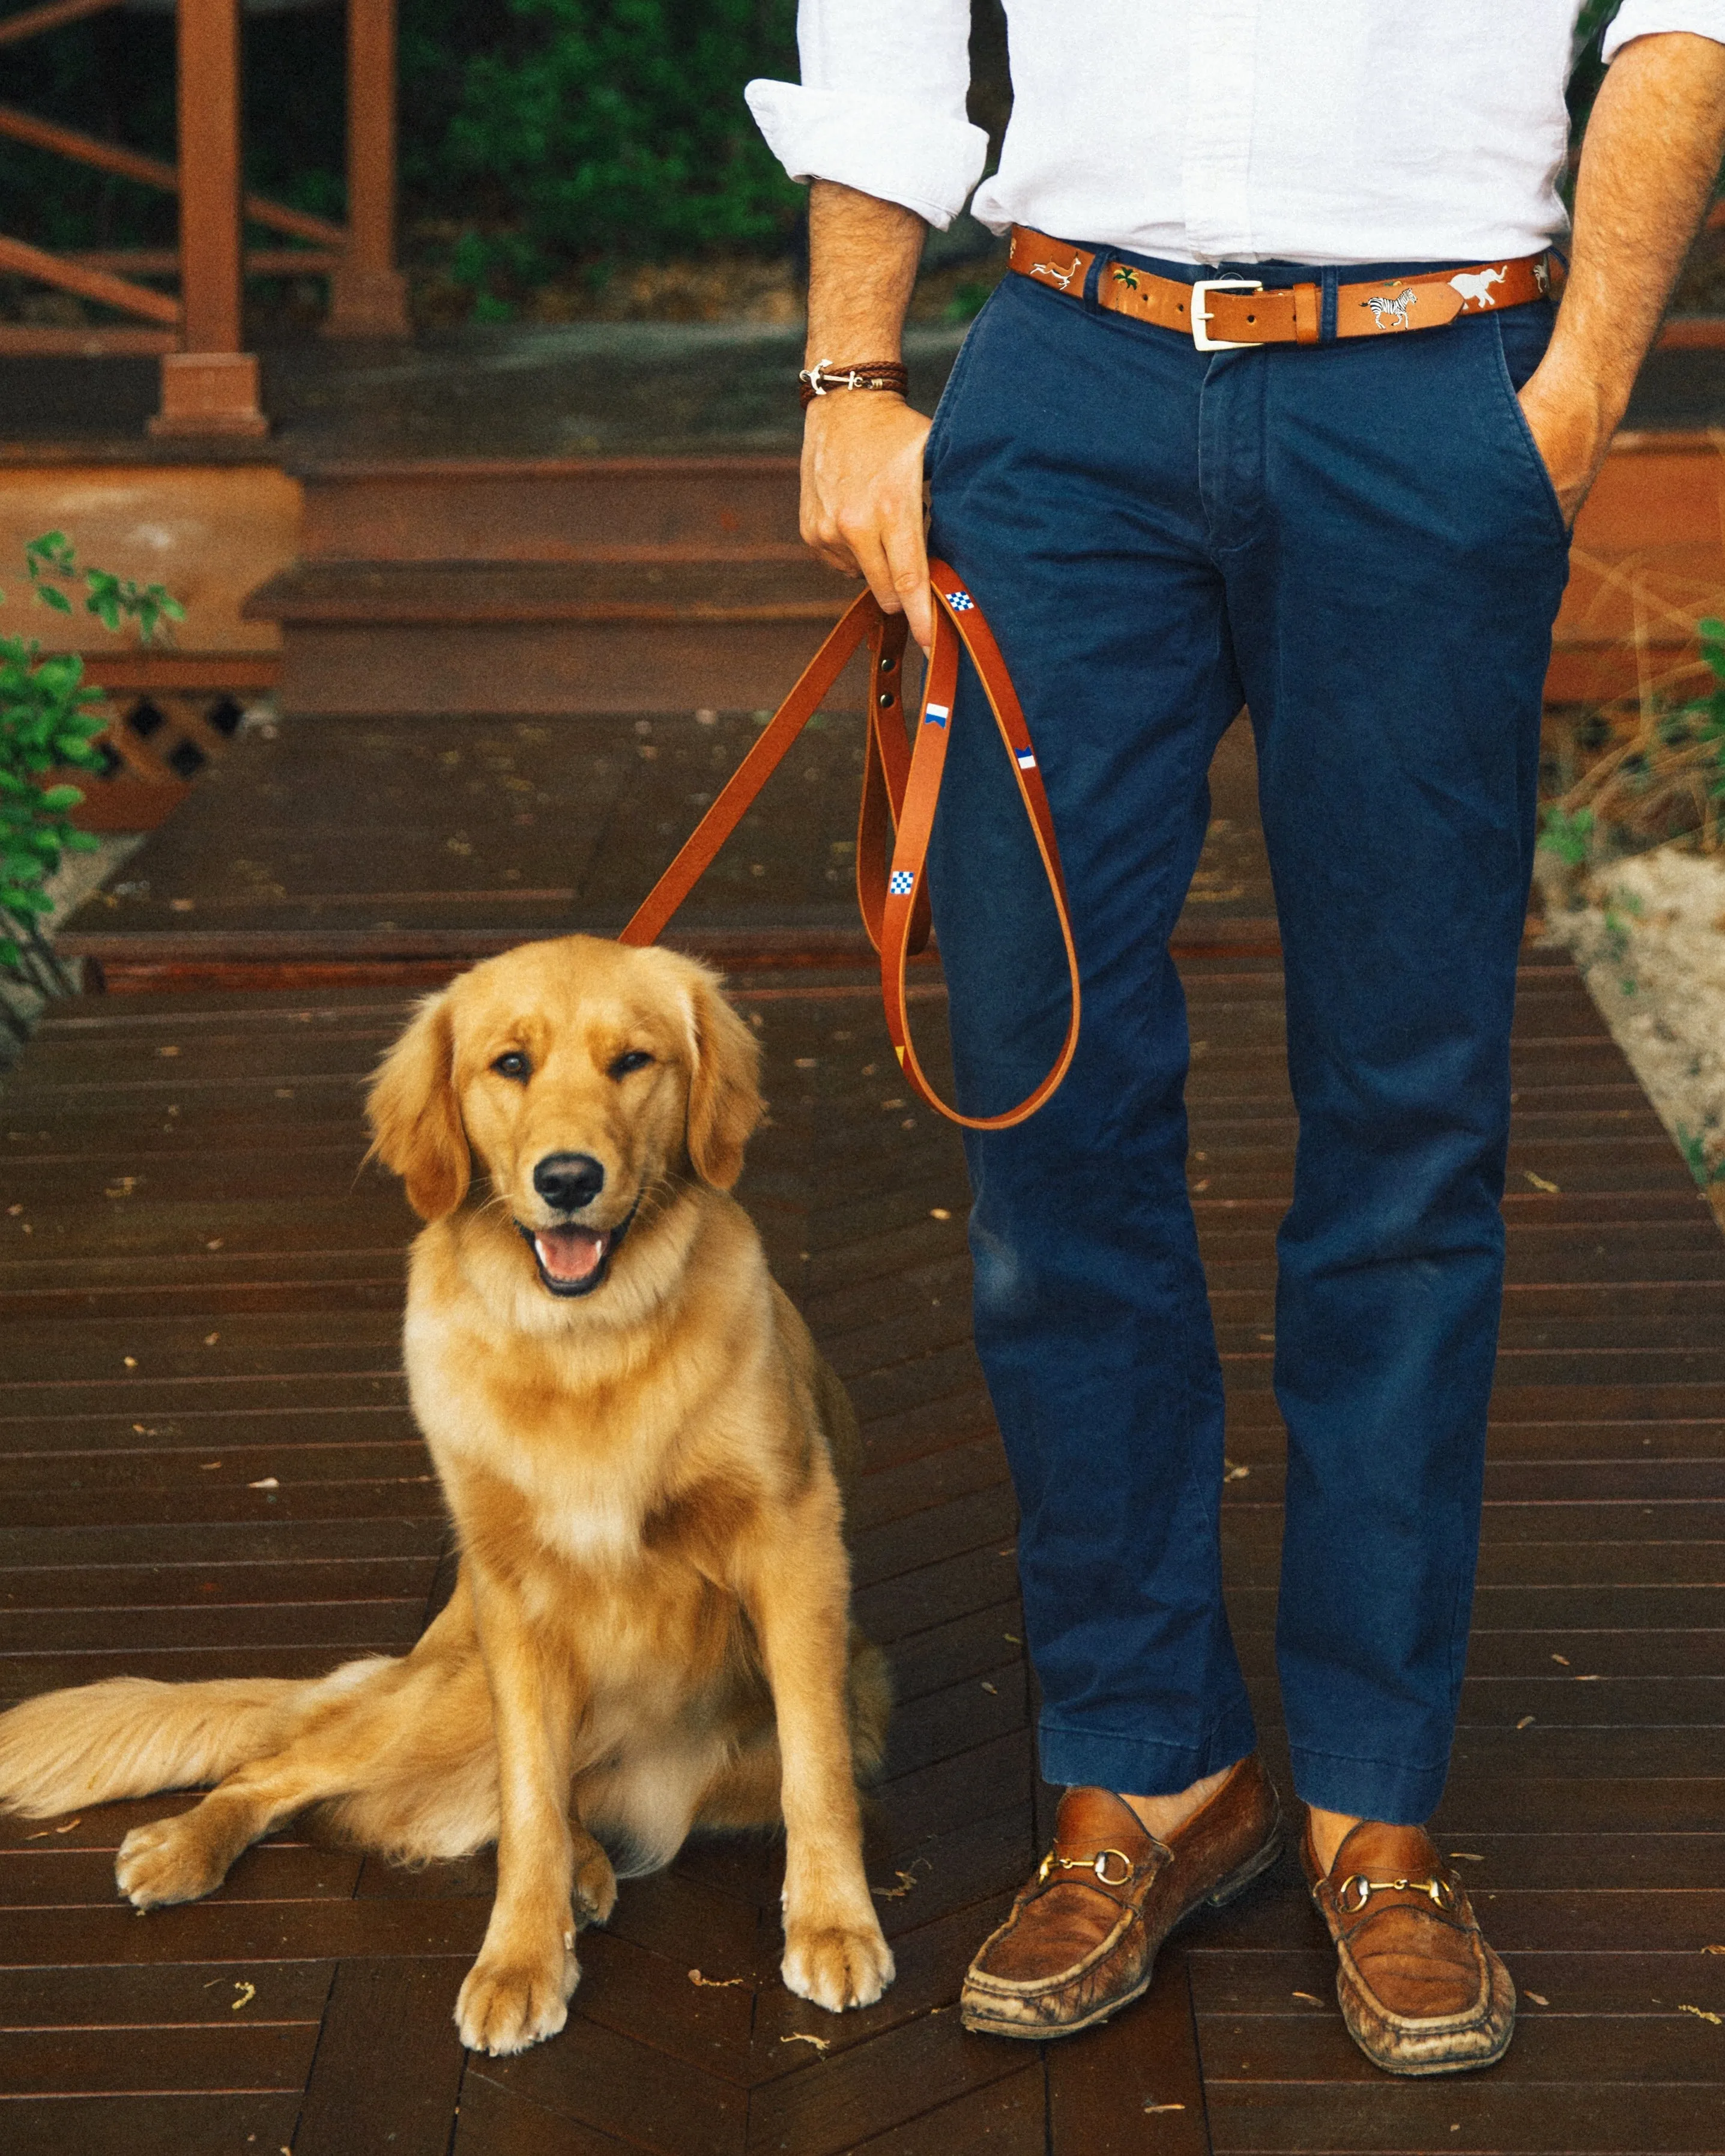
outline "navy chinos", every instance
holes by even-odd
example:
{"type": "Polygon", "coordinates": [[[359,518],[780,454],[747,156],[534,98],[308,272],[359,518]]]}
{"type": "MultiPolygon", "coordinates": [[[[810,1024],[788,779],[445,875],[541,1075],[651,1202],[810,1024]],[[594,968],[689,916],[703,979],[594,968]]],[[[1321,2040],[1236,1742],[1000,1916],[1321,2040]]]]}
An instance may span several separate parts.
{"type": "MultiPolygon", "coordinates": [[[[1274,1383],[1288,1434],[1286,1513],[1276,1648],[1298,1794],[1312,1804],[1394,1822],[1424,1821],[1443,1790],[1466,1655],[1501,1293],[1511,1013],[1532,860],[1541,692],[1568,556],[1560,507],[1515,398],[1551,333],[1543,301],[1404,336],[1213,352],[1095,305],[1095,280],[1122,262],[1192,280],[1189,266],[1103,254],[1081,297],[1008,275],[970,331],[929,436],[932,547],[973,587],[1022,697],[1055,818],[1084,977],[1084,1030],[1065,1086],[1024,1126],[968,1137],[977,1338],[1018,1490],[1026,1628],[1043,1695],[1040,1761],[1050,1781],[1172,1793],[1251,1750],[1255,1732],[1219,1585],[1222,1383],[1186,1182],[1187,1018],[1168,945],[1205,834],[1211,752],[1243,702],[1250,706],[1286,967],[1289,1068],[1300,1121],[1295,1197],[1279,1232],[1274,1383]]],[[[1041,1076],[1064,1029],[1066,988],[1060,941],[1005,756],[967,663],[929,865],[962,1102],[974,1112],[1004,1108],[1041,1076]]],[[[1231,272],[1276,285],[1322,279],[1332,331],[1337,273],[1260,264],[1231,272]]],[[[1430,266],[1400,263],[1347,270],[1348,281],[1430,266]]]]}

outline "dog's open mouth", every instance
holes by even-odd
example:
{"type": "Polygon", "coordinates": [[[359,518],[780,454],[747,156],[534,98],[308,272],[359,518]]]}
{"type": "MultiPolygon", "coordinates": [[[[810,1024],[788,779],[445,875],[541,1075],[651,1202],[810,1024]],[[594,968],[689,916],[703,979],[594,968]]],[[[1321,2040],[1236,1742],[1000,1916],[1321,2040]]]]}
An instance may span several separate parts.
{"type": "Polygon", "coordinates": [[[592,1292],[603,1282],[612,1258],[622,1242],[634,1218],[633,1208],[628,1216],[612,1229],[598,1229],[572,1224],[533,1229],[516,1221],[517,1229],[533,1253],[542,1284],[552,1295],[576,1297],[592,1292]]]}

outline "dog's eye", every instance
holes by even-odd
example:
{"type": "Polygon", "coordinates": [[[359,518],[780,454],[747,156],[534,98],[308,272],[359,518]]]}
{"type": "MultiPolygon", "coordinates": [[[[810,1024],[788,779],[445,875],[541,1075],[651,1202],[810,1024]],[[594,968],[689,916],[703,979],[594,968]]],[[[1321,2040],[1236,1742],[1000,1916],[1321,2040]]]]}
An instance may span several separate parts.
{"type": "Polygon", "coordinates": [[[609,1075],[614,1080],[619,1080],[634,1071],[649,1065],[655,1060],[650,1053],[639,1050],[627,1051],[617,1057],[609,1067],[609,1075]]]}
{"type": "Polygon", "coordinates": [[[531,1063],[523,1052],[511,1050],[495,1059],[491,1067],[497,1073],[512,1080],[524,1081],[531,1075],[531,1063]]]}

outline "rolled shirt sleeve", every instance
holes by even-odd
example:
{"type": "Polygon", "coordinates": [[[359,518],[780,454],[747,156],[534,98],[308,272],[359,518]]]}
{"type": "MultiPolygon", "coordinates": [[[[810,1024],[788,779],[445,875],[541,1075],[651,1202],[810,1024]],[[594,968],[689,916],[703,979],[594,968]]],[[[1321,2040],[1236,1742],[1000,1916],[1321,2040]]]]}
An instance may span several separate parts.
{"type": "Polygon", "coordinates": [[[1603,41],[1602,57],[1608,64],[1628,42],[1645,35],[1687,31],[1725,44],[1725,0],[1625,0],[1603,41]]]}
{"type": "Polygon", "coordinates": [[[769,146],[793,181],[824,177],[910,208],[937,228],[945,228],[963,208],[987,160],[987,136],[967,118],[969,16],[968,0],[800,0],[798,27],[801,85],[757,79],[746,88],[747,102],[769,146]]]}

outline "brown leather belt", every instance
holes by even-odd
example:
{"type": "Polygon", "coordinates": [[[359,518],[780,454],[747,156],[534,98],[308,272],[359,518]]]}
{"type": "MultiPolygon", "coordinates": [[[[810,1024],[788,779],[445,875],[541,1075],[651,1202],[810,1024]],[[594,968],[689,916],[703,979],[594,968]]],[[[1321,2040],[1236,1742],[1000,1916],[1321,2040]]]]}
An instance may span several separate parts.
{"type": "MultiPolygon", "coordinates": [[[[1208,351],[1274,343],[1316,344],[1322,341],[1322,287],[1315,282],[1268,289],[1245,278],[1204,278],[1192,283],[1166,278],[1105,254],[1094,299],[1102,308],[1189,336],[1198,349],[1208,351]]],[[[1527,258],[1337,286],[1334,336],[1339,339],[1390,335],[1444,326],[1461,314],[1490,312],[1553,295],[1554,257],[1544,253],[1527,258]]],[[[1015,225],[1011,233],[1009,265],[1014,271],[1075,298],[1081,296],[1098,254],[1015,225]]]]}

